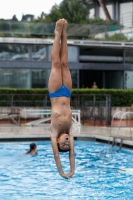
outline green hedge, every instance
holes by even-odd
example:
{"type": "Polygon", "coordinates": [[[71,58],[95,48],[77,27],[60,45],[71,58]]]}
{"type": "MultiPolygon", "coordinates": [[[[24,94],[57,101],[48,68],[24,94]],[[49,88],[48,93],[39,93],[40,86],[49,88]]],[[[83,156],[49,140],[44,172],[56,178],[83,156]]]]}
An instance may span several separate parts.
{"type": "MultiPolygon", "coordinates": [[[[110,105],[115,106],[132,106],[133,104],[133,89],[125,89],[127,90],[119,89],[72,89],[72,101],[83,98],[85,100],[83,101],[91,100],[93,99],[92,95],[95,94],[102,95],[103,97],[104,100],[105,98],[105,94],[110,94],[111,96],[112,104],[110,105]]],[[[11,99],[11,95],[9,94],[14,94],[14,96],[15,100],[19,100],[21,101],[26,100],[30,100],[34,101],[43,100],[44,96],[45,93],[47,97],[48,91],[47,89],[13,89],[7,88],[5,89],[1,88],[0,91],[0,101],[7,101],[11,99]]],[[[101,98],[98,95],[97,100],[101,98]]]]}
{"type": "Polygon", "coordinates": [[[114,106],[132,106],[133,104],[133,90],[131,89],[125,89],[127,90],[121,89],[73,89],[73,94],[83,94],[81,95],[88,94],[101,94],[105,95],[106,94],[110,94],[111,96],[111,105],[114,106]]]}

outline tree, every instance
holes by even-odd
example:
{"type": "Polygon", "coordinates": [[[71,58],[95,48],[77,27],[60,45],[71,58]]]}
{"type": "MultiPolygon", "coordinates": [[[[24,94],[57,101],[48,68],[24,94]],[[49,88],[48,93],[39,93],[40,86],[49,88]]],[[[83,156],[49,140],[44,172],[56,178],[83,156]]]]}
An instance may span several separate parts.
{"type": "Polygon", "coordinates": [[[34,17],[34,15],[30,14],[25,14],[27,15],[22,15],[22,17],[21,21],[33,21],[34,17]]]}
{"type": "Polygon", "coordinates": [[[47,22],[55,22],[59,19],[63,18],[63,16],[60,10],[60,7],[56,4],[53,6],[52,7],[49,14],[46,14],[44,21],[47,22]]]}
{"type": "Polygon", "coordinates": [[[14,21],[18,21],[17,17],[15,16],[17,15],[13,15],[12,20],[14,21]]]}
{"type": "Polygon", "coordinates": [[[46,14],[43,12],[41,13],[41,17],[39,18],[44,19],[45,19],[46,14]]]}
{"type": "Polygon", "coordinates": [[[87,18],[89,14],[89,9],[85,6],[83,6],[82,2],[79,0],[63,0],[60,5],[60,10],[63,15],[64,18],[67,19],[68,22],[71,23],[77,23],[77,24],[81,23],[85,23],[87,22],[87,18]]]}
{"type": "Polygon", "coordinates": [[[89,10],[85,5],[84,7],[80,0],[63,0],[60,4],[60,5],[55,4],[52,8],[49,14],[47,15],[46,16],[44,20],[46,22],[56,22],[58,19],[63,18],[68,19],[66,20],[70,23],[77,23],[77,24],[81,23],[85,23],[87,22],[87,18],[89,14],[89,10]]]}
{"type": "Polygon", "coordinates": [[[106,20],[110,22],[111,20],[111,19],[110,15],[106,6],[106,4],[104,0],[98,0],[99,3],[102,8],[105,15],[106,16],[106,20]]]}

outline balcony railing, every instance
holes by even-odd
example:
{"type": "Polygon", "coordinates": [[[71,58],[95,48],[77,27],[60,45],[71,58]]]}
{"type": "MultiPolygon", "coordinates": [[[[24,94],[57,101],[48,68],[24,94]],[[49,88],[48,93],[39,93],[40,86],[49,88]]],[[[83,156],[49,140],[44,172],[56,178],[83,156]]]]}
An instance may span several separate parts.
{"type": "MultiPolygon", "coordinates": [[[[2,22],[1,20],[0,25],[0,33],[5,35],[12,36],[52,36],[54,35],[55,23],[46,23],[20,22],[6,21],[2,22]]],[[[102,25],[94,24],[70,24],[68,25],[67,34],[68,36],[77,37],[91,37],[96,35],[100,33],[113,31],[120,30],[121,30],[121,26],[120,25],[116,25],[100,24],[102,25]]]]}

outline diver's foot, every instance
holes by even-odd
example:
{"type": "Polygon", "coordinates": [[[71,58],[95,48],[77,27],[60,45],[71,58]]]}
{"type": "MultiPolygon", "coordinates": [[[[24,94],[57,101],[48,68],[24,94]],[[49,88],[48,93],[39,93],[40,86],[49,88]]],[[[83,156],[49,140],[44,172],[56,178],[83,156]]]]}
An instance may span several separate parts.
{"type": "Polygon", "coordinates": [[[63,19],[62,18],[63,22],[63,33],[66,33],[68,23],[67,20],[63,19]]]}
{"type": "Polygon", "coordinates": [[[62,34],[63,26],[63,19],[59,19],[56,23],[55,29],[54,33],[60,35],[62,34]]]}

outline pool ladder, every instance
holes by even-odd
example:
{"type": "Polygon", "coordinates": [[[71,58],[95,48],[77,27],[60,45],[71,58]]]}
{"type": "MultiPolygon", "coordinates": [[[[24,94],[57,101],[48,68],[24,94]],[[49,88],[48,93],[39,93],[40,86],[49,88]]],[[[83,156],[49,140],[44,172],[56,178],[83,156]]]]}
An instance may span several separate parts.
{"type": "Polygon", "coordinates": [[[111,123],[111,126],[109,139],[108,144],[112,143],[111,142],[111,138],[113,138],[112,144],[112,148],[116,146],[117,145],[118,147],[118,139],[119,141],[119,145],[120,143],[119,147],[119,151],[122,147],[123,141],[126,140],[133,140],[132,128],[131,123],[130,116],[133,115],[133,112],[127,112],[121,111],[117,111],[113,116],[111,123]],[[122,128],[121,124],[122,126],[122,121],[125,116],[128,116],[128,119],[130,126],[129,125],[130,131],[130,136],[128,137],[124,136],[120,136],[120,129],[122,128]],[[121,114],[121,117],[118,125],[118,129],[115,137],[114,135],[113,137],[112,132],[113,127],[114,129],[113,124],[114,120],[116,116],[116,115],[120,114],[121,114]]]}

